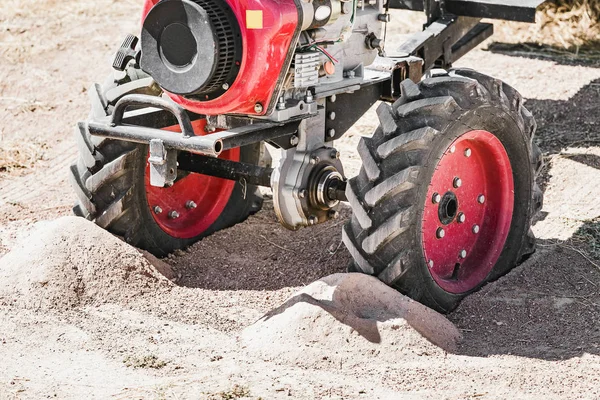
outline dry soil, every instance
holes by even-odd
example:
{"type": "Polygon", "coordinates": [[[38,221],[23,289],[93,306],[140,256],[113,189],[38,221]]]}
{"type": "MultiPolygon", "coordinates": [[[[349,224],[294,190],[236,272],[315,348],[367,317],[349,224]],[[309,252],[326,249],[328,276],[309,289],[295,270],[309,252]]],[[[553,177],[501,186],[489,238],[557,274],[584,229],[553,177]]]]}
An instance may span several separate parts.
{"type": "MultiPolygon", "coordinates": [[[[275,318],[267,317],[314,280],[344,271],[350,257],[341,243],[341,225],[350,213],[345,209],[340,220],[297,232],[287,231],[276,223],[271,200],[266,200],[264,210],[238,226],[216,234],[160,262],[150,261],[112,236],[73,219],[63,219],[33,228],[34,223],[69,215],[74,198],[66,179],[67,165],[77,156],[71,132],[75,123],[87,115],[87,87],[109,73],[111,53],[126,33],[135,32],[142,1],[2,0],[0,7],[0,149],[18,159],[20,148],[26,156],[0,171],[0,256],[9,253],[0,262],[0,398],[236,398],[433,398],[438,399],[493,398],[600,398],[600,226],[600,146],[600,68],[596,65],[494,53],[479,47],[458,63],[498,77],[519,89],[538,122],[538,140],[547,161],[540,181],[545,191],[545,206],[533,230],[540,240],[537,253],[511,273],[465,300],[449,318],[464,338],[456,348],[441,349],[406,326],[407,316],[368,314],[366,336],[328,306],[302,297],[275,318]]],[[[339,144],[348,175],[356,174],[360,165],[353,149],[361,135],[370,135],[377,121],[370,111],[339,144]]],[[[406,31],[419,18],[393,13],[400,27],[388,30],[389,39],[406,31]]]]}

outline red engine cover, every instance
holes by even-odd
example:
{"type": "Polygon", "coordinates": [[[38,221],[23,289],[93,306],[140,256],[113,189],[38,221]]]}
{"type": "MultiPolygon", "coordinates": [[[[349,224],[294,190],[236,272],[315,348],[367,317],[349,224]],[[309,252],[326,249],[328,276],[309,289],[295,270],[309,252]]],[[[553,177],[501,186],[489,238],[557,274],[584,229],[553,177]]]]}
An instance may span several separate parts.
{"type": "MultiPolygon", "coordinates": [[[[240,69],[237,78],[228,90],[221,96],[215,99],[207,101],[192,100],[172,93],[167,93],[171,98],[188,110],[202,115],[218,115],[227,113],[260,115],[265,114],[271,101],[278,83],[286,72],[281,70],[287,64],[290,47],[298,28],[299,22],[299,14],[294,0],[214,0],[227,2],[238,19],[243,42],[243,52],[240,69]],[[263,111],[258,114],[255,110],[255,106],[258,102],[263,106],[263,111]]],[[[144,19],[150,10],[159,0],[145,0],[143,17],[144,19]]]]}

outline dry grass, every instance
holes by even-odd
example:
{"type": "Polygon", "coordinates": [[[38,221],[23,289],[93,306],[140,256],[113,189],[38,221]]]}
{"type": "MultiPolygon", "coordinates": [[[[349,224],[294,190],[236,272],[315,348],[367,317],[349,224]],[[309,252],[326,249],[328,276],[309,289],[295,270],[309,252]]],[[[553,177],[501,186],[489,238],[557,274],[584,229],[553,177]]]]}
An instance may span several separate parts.
{"type": "Polygon", "coordinates": [[[36,162],[44,158],[47,147],[45,143],[34,140],[35,141],[15,140],[4,140],[2,136],[2,132],[0,132],[0,172],[10,172],[16,169],[29,168],[33,167],[36,162]]]}
{"type": "Polygon", "coordinates": [[[593,55],[597,53],[600,59],[600,0],[558,0],[548,2],[540,6],[536,14],[536,24],[528,24],[509,22],[496,23],[494,40],[508,43],[532,43],[540,46],[551,47],[575,54],[582,52],[593,55]]]}

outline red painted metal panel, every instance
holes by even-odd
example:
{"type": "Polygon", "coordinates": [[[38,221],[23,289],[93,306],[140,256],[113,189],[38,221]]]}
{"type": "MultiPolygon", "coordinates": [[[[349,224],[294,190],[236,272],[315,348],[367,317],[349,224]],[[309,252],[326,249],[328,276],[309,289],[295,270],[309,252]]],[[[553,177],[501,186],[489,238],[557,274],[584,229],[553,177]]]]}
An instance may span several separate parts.
{"type": "MultiPolygon", "coordinates": [[[[299,14],[294,0],[226,0],[239,21],[243,44],[243,51],[239,73],[236,79],[229,89],[221,96],[215,99],[204,101],[189,99],[185,97],[168,93],[171,98],[188,110],[199,114],[210,115],[218,115],[227,113],[246,114],[260,114],[255,112],[255,104],[260,103],[263,107],[264,114],[274,94],[279,76],[285,63],[293,37],[299,23],[299,14]],[[246,11],[262,11],[262,29],[248,29],[246,25],[246,11]]],[[[143,12],[144,17],[158,0],[146,0],[143,12]]]]}

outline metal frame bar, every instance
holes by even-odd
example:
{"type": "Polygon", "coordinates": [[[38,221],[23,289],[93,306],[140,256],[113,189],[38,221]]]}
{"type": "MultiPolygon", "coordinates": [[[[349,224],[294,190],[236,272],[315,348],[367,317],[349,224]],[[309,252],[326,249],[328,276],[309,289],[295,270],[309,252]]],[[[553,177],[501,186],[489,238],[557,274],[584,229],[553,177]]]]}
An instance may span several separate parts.
{"type": "MultiPolygon", "coordinates": [[[[446,0],[443,7],[446,12],[459,16],[464,16],[480,18],[485,18],[534,23],[535,19],[536,8],[547,0],[446,0]]],[[[396,9],[402,9],[416,11],[426,11],[429,0],[389,0],[389,8],[396,9]]]]}

